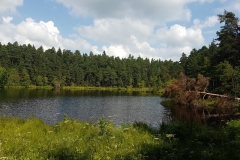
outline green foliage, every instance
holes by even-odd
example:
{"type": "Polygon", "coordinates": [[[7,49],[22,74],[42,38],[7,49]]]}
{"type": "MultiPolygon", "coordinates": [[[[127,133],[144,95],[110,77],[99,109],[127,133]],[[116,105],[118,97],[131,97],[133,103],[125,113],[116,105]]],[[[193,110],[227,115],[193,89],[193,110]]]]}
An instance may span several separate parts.
{"type": "Polygon", "coordinates": [[[8,78],[6,86],[16,86],[20,85],[20,77],[18,72],[16,68],[11,68],[13,69],[9,69],[8,72],[8,78]]]}
{"type": "Polygon", "coordinates": [[[183,53],[180,59],[180,63],[184,70],[184,73],[189,77],[193,78],[197,78],[197,74],[201,74],[206,77],[210,77],[210,81],[208,90],[209,92],[222,93],[228,94],[232,96],[240,96],[239,88],[240,84],[239,74],[240,60],[239,62],[240,44],[240,35],[239,18],[236,17],[234,13],[225,10],[223,14],[218,14],[219,22],[223,24],[220,29],[217,33],[217,37],[208,47],[204,46],[197,50],[193,49],[187,57],[185,53],[183,53]]]}
{"type": "Polygon", "coordinates": [[[7,82],[7,72],[5,68],[1,67],[0,68],[0,89],[3,88],[4,88],[4,86],[7,82]]]}
{"type": "Polygon", "coordinates": [[[239,127],[237,124],[233,130],[231,121],[227,126],[223,126],[214,128],[208,126],[204,126],[193,121],[175,121],[169,124],[162,124],[160,131],[163,139],[165,135],[165,144],[168,140],[168,143],[161,147],[159,151],[162,155],[163,159],[220,159],[224,160],[231,159],[240,159],[239,153],[240,149],[239,148],[240,144],[239,137],[239,127]]]}
{"type": "Polygon", "coordinates": [[[114,128],[111,122],[102,119],[96,124],[92,124],[85,122],[79,122],[66,116],[65,116],[63,121],[54,126],[45,125],[43,122],[36,118],[32,118],[25,120],[14,118],[10,118],[4,117],[0,119],[0,157],[6,157],[9,159],[144,159],[144,156],[141,151],[142,151],[144,145],[155,145],[160,144],[160,141],[155,141],[152,135],[146,132],[142,132],[131,126],[120,128],[114,128]]]}
{"type": "Polygon", "coordinates": [[[43,81],[43,77],[39,75],[35,77],[35,84],[38,86],[43,86],[44,85],[43,81]]]}
{"type": "Polygon", "coordinates": [[[233,95],[235,94],[233,93],[236,86],[236,85],[239,81],[240,80],[238,76],[240,73],[238,70],[234,69],[232,65],[227,61],[225,61],[220,63],[215,67],[216,69],[216,73],[217,73],[216,77],[221,85],[222,86],[219,86],[216,90],[221,93],[227,93],[233,95]]]}
{"type": "Polygon", "coordinates": [[[129,57],[120,59],[119,57],[108,56],[105,52],[101,55],[96,55],[91,52],[90,54],[82,53],[79,51],[72,52],[69,50],[61,50],[60,47],[57,51],[54,47],[44,51],[42,47],[36,48],[30,44],[26,45],[20,45],[16,42],[12,44],[10,42],[6,45],[2,45],[0,49],[0,62],[1,66],[7,69],[8,79],[7,86],[14,86],[21,85],[27,87],[30,85],[45,86],[50,85],[54,86],[57,82],[61,87],[64,86],[103,87],[123,87],[142,88],[146,87],[153,88],[157,88],[162,87],[163,84],[171,78],[175,78],[182,69],[182,68],[178,62],[155,60],[144,59],[140,57],[135,58],[129,54],[129,57]]]}
{"type": "Polygon", "coordinates": [[[27,70],[25,69],[27,68],[23,68],[21,72],[20,82],[21,84],[22,85],[26,87],[28,87],[31,83],[30,76],[27,70]]]}
{"type": "Polygon", "coordinates": [[[240,145],[240,122],[235,120],[230,122],[225,126],[214,128],[210,127],[191,121],[174,121],[167,124],[162,122],[159,129],[154,129],[141,122],[136,122],[132,125],[126,125],[116,129],[111,122],[104,120],[104,118],[100,119],[98,123],[94,124],[86,122],[81,122],[64,115],[64,120],[53,126],[44,124],[41,120],[34,118],[30,118],[26,120],[17,118],[5,117],[0,117],[0,158],[15,159],[103,159],[181,159],[239,159],[240,145]]]}
{"type": "Polygon", "coordinates": [[[221,63],[224,60],[226,60],[230,62],[233,66],[240,65],[239,58],[240,46],[239,48],[240,38],[240,33],[239,20],[236,16],[235,18],[235,14],[231,12],[229,12],[225,10],[223,14],[219,14],[218,16],[219,18],[219,22],[224,24],[221,28],[221,30],[217,32],[217,34],[218,38],[216,39],[219,43],[220,52],[219,57],[222,59],[219,59],[221,63]]]}

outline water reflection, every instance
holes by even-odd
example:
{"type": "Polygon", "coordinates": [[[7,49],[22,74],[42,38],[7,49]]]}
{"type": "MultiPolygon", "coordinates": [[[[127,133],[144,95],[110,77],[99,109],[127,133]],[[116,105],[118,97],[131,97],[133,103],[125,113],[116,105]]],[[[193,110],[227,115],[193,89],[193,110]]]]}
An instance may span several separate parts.
{"type": "Polygon", "coordinates": [[[95,122],[100,119],[101,116],[112,121],[116,126],[137,121],[144,122],[155,127],[161,123],[163,119],[167,119],[170,111],[166,110],[160,103],[162,100],[159,96],[147,95],[142,95],[138,93],[129,93],[94,91],[63,91],[41,90],[10,90],[6,90],[0,91],[1,96],[0,99],[0,115],[10,115],[25,118],[32,116],[41,118],[45,123],[52,124],[62,120],[65,113],[71,118],[75,118],[82,121],[88,121],[95,122]]]}

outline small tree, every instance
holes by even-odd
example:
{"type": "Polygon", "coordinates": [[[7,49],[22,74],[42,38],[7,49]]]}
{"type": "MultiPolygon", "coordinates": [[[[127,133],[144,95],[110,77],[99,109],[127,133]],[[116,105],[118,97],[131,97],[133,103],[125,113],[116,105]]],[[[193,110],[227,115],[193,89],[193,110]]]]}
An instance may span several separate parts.
{"type": "Polygon", "coordinates": [[[1,67],[0,68],[0,88],[4,88],[4,87],[7,82],[7,77],[8,79],[7,74],[7,70],[5,68],[1,67]]]}
{"type": "Polygon", "coordinates": [[[30,76],[28,73],[27,69],[25,68],[24,67],[21,73],[21,85],[26,86],[24,87],[28,87],[31,83],[30,76]]]}
{"type": "Polygon", "coordinates": [[[16,68],[12,68],[14,69],[9,69],[8,72],[8,77],[7,84],[5,85],[10,86],[15,86],[20,85],[20,77],[18,72],[16,68]]]}

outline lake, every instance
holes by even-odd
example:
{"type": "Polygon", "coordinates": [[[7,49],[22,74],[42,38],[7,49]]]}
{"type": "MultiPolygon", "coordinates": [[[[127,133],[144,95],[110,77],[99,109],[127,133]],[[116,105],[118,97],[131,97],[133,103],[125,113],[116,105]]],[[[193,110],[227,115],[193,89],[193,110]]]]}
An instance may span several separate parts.
{"type": "Polygon", "coordinates": [[[102,117],[112,121],[114,125],[119,126],[123,124],[130,124],[136,121],[140,121],[148,124],[156,128],[163,121],[168,121],[171,114],[169,110],[163,107],[160,103],[164,99],[156,95],[133,92],[129,93],[125,92],[97,91],[80,91],[58,90],[46,90],[24,89],[9,89],[7,90],[0,90],[0,116],[6,115],[7,116],[15,116],[23,118],[27,118],[33,116],[41,119],[48,124],[55,124],[63,119],[64,115],[67,114],[70,118],[74,118],[81,121],[96,122],[102,117]]]}

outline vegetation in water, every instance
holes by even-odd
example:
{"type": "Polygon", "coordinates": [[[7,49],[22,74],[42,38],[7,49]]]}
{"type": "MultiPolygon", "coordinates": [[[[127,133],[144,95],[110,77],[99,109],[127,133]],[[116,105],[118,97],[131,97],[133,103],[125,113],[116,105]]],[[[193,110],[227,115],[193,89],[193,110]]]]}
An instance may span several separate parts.
{"type": "Polygon", "coordinates": [[[112,123],[101,118],[98,123],[93,124],[86,122],[80,122],[74,119],[70,119],[66,116],[63,121],[53,126],[44,124],[41,120],[34,118],[30,118],[26,120],[17,118],[3,117],[0,118],[0,159],[85,159],[83,160],[92,159],[152,159],[211,159],[239,159],[240,145],[240,121],[231,121],[225,126],[218,127],[214,128],[201,125],[193,121],[174,121],[168,124],[162,123],[159,128],[154,129],[142,123],[138,122],[131,125],[126,125],[119,128],[114,127],[112,123]]]}

